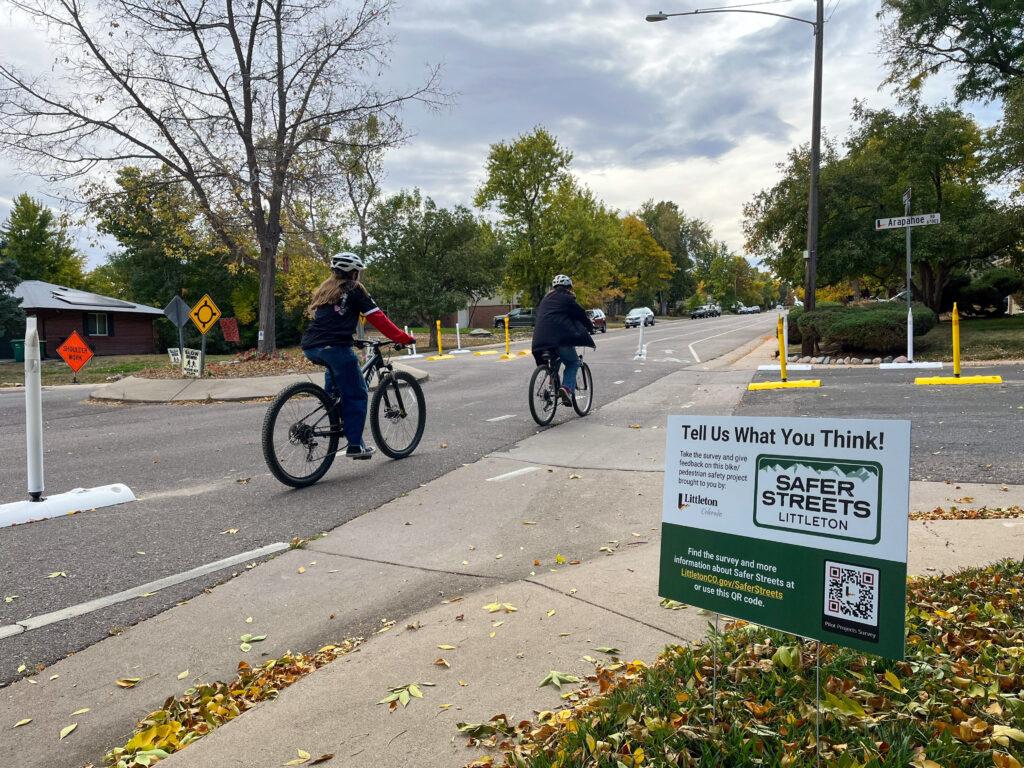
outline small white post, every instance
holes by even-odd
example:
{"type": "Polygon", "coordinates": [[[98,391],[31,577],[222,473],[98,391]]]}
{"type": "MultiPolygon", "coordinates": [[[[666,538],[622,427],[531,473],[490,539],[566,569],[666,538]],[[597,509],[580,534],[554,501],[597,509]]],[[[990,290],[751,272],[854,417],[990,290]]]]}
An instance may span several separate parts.
{"type": "Polygon", "coordinates": [[[460,329],[460,325],[458,320],[456,320],[455,327],[457,339],[457,351],[461,351],[461,342],[460,329]]]}
{"type": "Polygon", "coordinates": [[[643,342],[645,323],[644,318],[640,318],[639,332],[637,352],[634,357],[635,360],[641,360],[645,359],[645,351],[643,342]]]}
{"type": "MultiPolygon", "coordinates": [[[[411,355],[415,353],[415,341],[411,346],[407,347],[407,355],[411,355]]],[[[408,335],[412,335],[409,332],[409,325],[404,325],[404,332],[408,335]]]]}
{"type": "Polygon", "coordinates": [[[24,351],[25,373],[25,382],[27,465],[27,482],[30,499],[35,502],[41,501],[44,488],[44,476],[42,434],[41,388],[41,361],[36,317],[30,315],[26,320],[25,346],[24,351]]]}
{"type": "Polygon", "coordinates": [[[914,336],[913,325],[913,320],[912,309],[908,307],[907,322],[907,359],[908,363],[913,363],[914,361],[913,334],[914,336]]]}

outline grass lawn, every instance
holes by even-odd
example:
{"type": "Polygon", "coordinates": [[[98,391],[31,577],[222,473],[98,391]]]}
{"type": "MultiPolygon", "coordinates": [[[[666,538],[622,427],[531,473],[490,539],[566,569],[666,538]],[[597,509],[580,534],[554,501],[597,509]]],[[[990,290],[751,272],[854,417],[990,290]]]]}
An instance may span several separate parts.
{"type": "MultiPolygon", "coordinates": [[[[164,366],[170,368],[167,354],[152,354],[150,355],[128,355],[94,356],[78,374],[78,381],[82,383],[92,383],[105,382],[108,377],[120,374],[126,376],[145,369],[164,366]]],[[[42,360],[41,375],[43,385],[71,384],[73,379],[73,372],[60,358],[42,360]]],[[[7,386],[24,383],[24,364],[11,361],[2,361],[0,365],[0,386],[7,386]]],[[[210,361],[231,359],[234,355],[208,355],[206,360],[210,361]]]]}
{"type": "MultiPolygon", "coordinates": [[[[513,724],[502,714],[485,723],[462,723],[459,729],[475,744],[500,750],[471,763],[475,766],[505,765],[513,768],[637,768],[649,766],[758,766],[774,768],[815,766],[815,643],[736,621],[718,639],[718,713],[712,714],[712,641],[667,648],[651,666],[640,661],[597,664],[584,689],[563,694],[569,706],[556,712],[540,712],[537,720],[513,724]]],[[[832,645],[821,647],[820,765],[848,768],[1020,768],[1024,755],[1024,602],[1024,562],[1004,561],[993,566],[908,582],[906,659],[894,662],[832,645]]]]}
{"type": "MultiPolygon", "coordinates": [[[[966,319],[960,320],[961,354],[963,360],[981,360],[1024,359],[1024,314],[1010,317],[966,319]]],[[[924,336],[915,338],[915,354],[919,353],[923,359],[952,361],[952,323],[947,321],[940,323],[924,336]]]]}

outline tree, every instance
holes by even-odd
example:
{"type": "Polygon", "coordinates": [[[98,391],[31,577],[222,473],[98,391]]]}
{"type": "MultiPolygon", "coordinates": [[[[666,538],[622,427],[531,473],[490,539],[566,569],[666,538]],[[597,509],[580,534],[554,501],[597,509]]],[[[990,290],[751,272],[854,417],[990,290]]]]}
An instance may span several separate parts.
{"type": "Polygon", "coordinates": [[[518,265],[514,287],[523,292],[530,303],[535,306],[543,296],[553,275],[548,269],[553,241],[559,234],[551,225],[549,215],[555,202],[565,205],[573,192],[565,186],[571,179],[568,170],[573,154],[560,146],[555,137],[539,126],[531,133],[522,135],[509,144],[502,142],[491,145],[486,166],[486,179],[476,193],[474,203],[480,208],[495,207],[502,215],[501,223],[511,248],[510,262],[518,265]]]}
{"type": "Polygon", "coordinates": [[[490,227],[477,221],[470,210],[460,205],[452,209],[441,208],[415,190],[394,195],[380,203],[372,218],[370,263],[366,273],[366,282],[377,302],[399,321],[412,320],[418,325],[430,327],[430,344],[436,344],[435,320],[463,309],[474,295],[493,292],[501,280],[502,253],[490,227]]]}
{"type": "Polygon", "coordinates": [[[358,0],[351,12],[341,12],[332,0],[225,0],[96,0],[85,8],[81,0],[9,0],[14,9],[50,30],[53,62],[39,73],[25,73],[6,63],[0,64],[0,143],[21,156],[25,165],[54,180],[74,179],[95,170],[114,170],[127,164],[165,168],[191,189],[210,227],[235,261],[258,271],[260,353],[275,350],[275,283],[278,251],[284,232],[283,208],[297,187],[318,183],[310,174],[321,168],[316,161],[327,149],[345,145],[347,128],[376,114],[386,121],[403,102],[415,100],[437,103],[437,70],[431,71],[424,85],[402,93],[383,91],[378,84],[390,42],[385,31],[393,6],[391,0],[358,0]]]}
{"type": "Polygon", "coordinates": [[[630,303],[637,305],[650,305],[655,303],[655,297],[667,289],[676,267],[669,252],[661,246],[650,232],[646,224],[638,216],[627,216],[620,221],[623,235],[621,251],[615,267],[630,303]]]}
{"type": "Polygon", "coordinates": [[[1011,83],[1024,75],[1024,18],[1019,0],[883,0],[879,16],[884,20],[883,45],[889,70],[888,81],[907,91],[917,91],[926,78],[945,68],[957,72],[956,96],[959,101],[975,98],[987,99],[1005,94],[1011,83]]]}
{"type": "Polygon", "coordinates": [[[710,227],[698,219],[687,219],[675,202],[647,200],[636,214],[647,226],[657,243],[670,254],[674,268],[668,286],[661,296],[662,312],[691,296],[696,286],[693,274],[693,259],[691,254],[711,240],[710,227]]]}
{"type": "Polygon", "coordinates": [[[85,280],[83,269],[85,259],[75,251],[67,230],[67,220],[63,217],[58,217],[47,207],[24,192],[15,198],[8,219],[0,230],[0,237],[4,242],[2,258],[12,261],[19,280],[39,280],[75,288],[83,287],[85,280]]]}
{"type": "Polygon", "coordinates": [[[16,275],[15,264],[8,260],[0,260],[0,338],[18,330],[24,321],[24,313],[20,306],[21,300],[11,294],[20,281],[16,275]]]}

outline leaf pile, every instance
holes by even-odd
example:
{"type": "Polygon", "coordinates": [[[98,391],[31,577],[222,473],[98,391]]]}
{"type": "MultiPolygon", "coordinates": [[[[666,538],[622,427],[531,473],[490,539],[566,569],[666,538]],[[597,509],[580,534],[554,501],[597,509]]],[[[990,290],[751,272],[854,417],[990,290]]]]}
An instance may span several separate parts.
{"type": "MultiPolygon", "coordinates": [[[[639,661],[598,667],[582,689],[564,695],[566,707],[514,725],[502,714],[483,724],[460,723],[459,728],[472,745],[499,749],[507,766],[515,768],[636,768],[640,766],[747,766],[782,767],[815,765],[815,643],[742,622],[732,622],[719,637],[717,716],[712,713],[713,637],[690,647],[669,646],[650,667],[639,661]]],[[[962,571],[953,576],[908,580],[907,645],[905,660],[896,662],[834,646],[821,647],[821,765],[854,768],[893,766],[917,768],[1021,768],[1024,750],[1024,562],[1005,561],[989,567],[962,571]]],[[[486,754],[471,765],[492,765],[495,757],[486,754]]]]}
{"type": "Polygon", "coordinates": [[[105,763],[116,768],[134,768],[148,766],[176,752],[263,701],[275,698],[280,691],[315,670],[354,650],[362,642],[359,638],[346,640],[338,645],[327,645],[313,653],[287,653],[277,659],[271,659],[255,667],[244,661],[239,663],[237,676],[228,683],[218,682],[198,684],[179,697],[169,697],[160,709],[151,713],[138,723],[134,736],[122,747],[115,748],[105,756],[105,763]]]}
{"type": "Polygon", "coordinates": [[[937,507],[930,511],[910,513],[910,520],[964,520],[987,519],[1007,519],[1024,517],[1024,507],[1017,505],[993,507],[983,506],[979,508],[960,508],[954,505],[948,509],[941,507],[937,507]]]}

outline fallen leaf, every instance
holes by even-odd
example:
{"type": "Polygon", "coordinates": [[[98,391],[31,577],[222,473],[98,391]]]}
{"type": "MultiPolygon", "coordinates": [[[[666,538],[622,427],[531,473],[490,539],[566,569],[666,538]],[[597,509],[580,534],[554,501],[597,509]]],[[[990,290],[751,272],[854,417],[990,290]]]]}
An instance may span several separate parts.
{"type": "Polygon", "coordinates": [[[559,554],[556,554],[555,560],[556,564],[562,565],[561,564],[566,564],[566,559],[563,555],[559,554]]]}
{"type": "Polygon", "coordinates": [[[639,424],[630,424],[627,426],[631,429],[637,429],[637,430],[641,429],[641,425],[639,424]]]}
{"type": "Polygon", "coordinates": [[[177,675],[177,680],[182,680],[187,678],[189,674],[189,670],[184,670],[177,675]]]}
{"type": "Polygon", "coordinates": [[[253,623],[254,620],[252,616],[248,616],[245,620],[244,619],[245,623],[249,624],[253,623]]]}
{"type": "Polygon", "coordinates": [[[448,644],[441,644],[436,647],[441,650],[452,650],[456,649],[456,646],[448,644]]]}
{"type": "Polygon", "coordinates": [[[579,683],[580,679],[573,675],[552,670],[540,683],[538,687],[542,687],[550,685],[561,689],[562,685],[568,683],[579,683]]]}
{"type": "Polygon", "coordinates": [[[572,480],[581,479],[581,477],[579,474],[571,473],[568,479],[572,480]]]}
{"type": "Polygon", "coordinates": [[[87,713],[90,711],[90,708],[86,707],[85,708],[81,708],[71,713],[72,716],[75,716],[87,713]]]}
{"type": "Polygon", "coordinates": [[[27,718],[17,722],[13,727],[15,728],[23,726],[28,724],[32,722],[32,718],[27,718]]]}
{"type": "Polygon", "coordinates": [[[235,534],[239,532],[239,528],[229,528],[220,532],[221,535],[228,535],[235,534]]]}
{"type": "Polygon", "coordinates": [[[60,577],[64,578],[68,577],[67,576],[66,572],[60,571],[55,571],[57,572],[52,572],[45,577],[48,579],[52,579],[60,577]]]}
{"type": "Polygon", "coordinates": [[[499,554],[495,556],[495,559],[501,559],[503,558],[503,554],[499,554]]]}
{"type": "Polygon", "coordinates": [[[524,520],[522,525],[538,525],[537,521],[528,520],[524,520]]]}
{"type": "Polygon", "coordinates": [[[552,609],[547,611],[546,616],[550,617],[554,616],[556,612],[555,609],[552,609]]]}
{"type": "Polygon", "coordinates": [[[312,765],[317,765],[328,762],[334,758],[334,753],[326,753],[313,760],[308,764],[312,765]]]}
{"type": "Polygon", "coordinates": [[[115,684],[119,687],[126,689],[134,688],[141,680],[141,678],[136,678],[120,678],[115,681],[115,684]]]}
{"type": "Polygon", "coordinates": [[[509,613],[516,612],[518,609],[514,606],[508,603],[503,603],[495,602],[484,606],[484,609],[491,613],[502,611],[509,613]]]}
{"type": "Polygon", "coordinates": [[[433,663],[434,665],[443,667],[450,668],[450,664],[447,660],[442,657],[438,657],[433,663]]]}
{"type": "Polygon", "coordinates": [[[297,570],[298,574],[302,574],[306,572],[306,568],[303,566],[299,566],[297,570]]]}
{"type": "Polygon", "coordinates": [[[9,604],[19,597],[18,595],[10,595],[4,597],[4,602],[9,604]]]}
{"type": "Polygon", "coordinates": [[[613,647],[606,646],[602,646],[592,649],[598,652],[613,655],[621,653],[620,649],[613,647]]]}
{"type": "Polygon", "coordinates": [[[73,732],[77,727],[77,723],[72,723],[61,730],[60,733],[59,740],[62,740],[73,732]]]}

